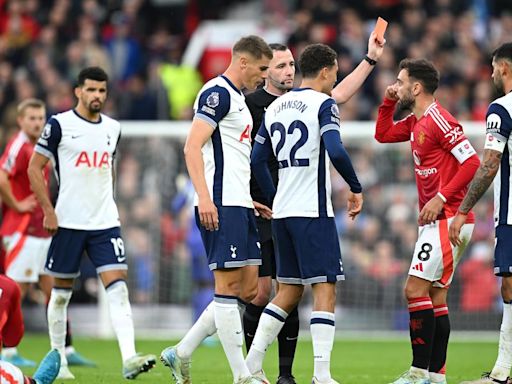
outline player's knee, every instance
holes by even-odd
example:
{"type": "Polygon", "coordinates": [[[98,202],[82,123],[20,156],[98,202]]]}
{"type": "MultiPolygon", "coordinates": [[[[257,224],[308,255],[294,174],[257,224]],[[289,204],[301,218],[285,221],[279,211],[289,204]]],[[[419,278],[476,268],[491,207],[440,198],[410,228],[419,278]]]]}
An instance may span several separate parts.
{"type": "Polygon", "coordinates": [[[417,287],[409,285],[406,285],[404,289],[404,297],[408,300],[410,300],[422,297],[428,296],[428,294],[425,294],[420,291],[417,287]]]}
{"type": "Polygon", "coordinates": [[[72,290],[70,289],[64,289],[56,288],[58,289],[53,289],[51,292],[50,298],[49,305],[55,307],[66,307],[69,303],[72,294],[72,290]]]}
{"type": "Polygon", "coordinates": [[[239,297],[246,301],[243,297],[241,290],[240,282],[236,281],[216,281],[215,288],[215,293],[218,294],[223,295],[234,296],[239,297]]]}
{"type": "Polygon", "coordinates": [[[254,300],[258,295],[258,286],[259,285],[255,284],[248,287],[244,287],[240,294],[240,297],[243,301],[248,302],[253,302],[254,300]]]}
{"type": "Polygon", "coordinates": [[[253,299],[252,298],[251,303],[257,306],[264,306],[269,303],[270,297],[270,290],[265,290],[265,288],[259,287],[257,293],[253,299]]]}
{"type": "Polygon", "coordinates": [[[502,297],[505,302],[511,302],[512,300],[512,276],[505,276],[502,278],[501,293],[502,297]]]}
{"type": "Polygon", "coordinates": [[[255,305],[260,306],[265,306],[270,300],[271,293],[272,289],[272,281],[270,277],[267,278],[259,278],[258,283],[257,290],[257,294],[251,302],[255,305]]]}

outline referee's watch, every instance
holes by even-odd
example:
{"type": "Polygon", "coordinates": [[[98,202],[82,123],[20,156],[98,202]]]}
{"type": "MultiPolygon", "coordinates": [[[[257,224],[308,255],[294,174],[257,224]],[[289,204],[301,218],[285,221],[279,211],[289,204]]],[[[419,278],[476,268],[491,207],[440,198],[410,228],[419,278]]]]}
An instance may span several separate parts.
{"type": "Polygon", "coordinates": [[[365,55],[364,60],[368,62],[370,65],[375,66],[377,63],[377,61],[372,59],[367,55],[365,55]]]}

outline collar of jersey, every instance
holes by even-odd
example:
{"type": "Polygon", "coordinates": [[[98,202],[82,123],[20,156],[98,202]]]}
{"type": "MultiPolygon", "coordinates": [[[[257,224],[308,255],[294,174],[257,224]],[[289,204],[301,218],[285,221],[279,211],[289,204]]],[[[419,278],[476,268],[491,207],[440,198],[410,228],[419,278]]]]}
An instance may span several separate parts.
{"type": "Polygon", "coordinates": [[[242,93],[228,78],[224,75],[220,75],[220,77],[222,77],[237,93],[242,94],[242,93]]]}
{"type": "Polygon", "coordinates": [[[82,116],[74,109],[73,110],[74,114],[81,119],[91,124],[100,124],[102,121],[101,113],[100,115],[100,119],[97,122],[91,121],[87,119],[82,116]]]}
{"type": "Polygon", "coordinates": [[[309,87],[304,87],[306,88],[293,88],[292,91],[301,91],[309,90],[313,89],[309,87]]]}

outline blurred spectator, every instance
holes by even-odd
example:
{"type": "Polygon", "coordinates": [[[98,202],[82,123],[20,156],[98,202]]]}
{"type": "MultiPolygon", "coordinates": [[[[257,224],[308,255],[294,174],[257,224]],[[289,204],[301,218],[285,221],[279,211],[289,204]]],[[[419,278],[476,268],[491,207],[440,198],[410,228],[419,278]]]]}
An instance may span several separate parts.
{"type": "Polygon", "coordinates": [[[140,71],[143,59],[141,48],[139,44],[131,35],[131,26],[128,19],[122,13],[114,13],[112,16],[112,24],[114,28],[113,36],[106,41],[106,45],[112,65],[111,72],[113,80],[122,83],[131,76],[140,71]]]}
{"type": "Polygon", "coordinates": [[[158,119],[158,107],[157,94],[151,91],[145,86],[146,80],[142,74],[134,74],[126,81],[126,89],[119,97],[119,108],[118,115],[120,119],[127,120],[154,120],[158,119]]]}
{"type": "Polygon", "coordinates": [[[192,108],[195,98],[203,83],[197,70],[188,66],[179,64],[181,55],[181,48],[178,41],[174,41],[172,46],[168,47],[168,61],[161,64],[159,70],[163,85],[167,91],[168,100],[169,102],[170,118],[174,120],[188,120],[192,118],[193,114],[192,108]]]}
{"type": "Polygon", "coordinates": [[[496,300],[499,296],[499,286],[493,270],[493,250],[489,243],[481,242],[477,242],[472,245],[468,259],[463,262],[459,269],[459,273],[461,280],[461,286],[462,290],[460,300],[461,309],[465,312],[480,312],[491,311],[495,306],[496,300]]]}

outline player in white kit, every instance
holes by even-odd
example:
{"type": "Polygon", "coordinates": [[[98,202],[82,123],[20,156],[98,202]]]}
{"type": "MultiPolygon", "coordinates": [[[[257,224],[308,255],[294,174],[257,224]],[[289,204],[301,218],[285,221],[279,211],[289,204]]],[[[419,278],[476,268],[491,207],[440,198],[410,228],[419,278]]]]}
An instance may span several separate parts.
{"type": "Polygon", "coordinates": [[[512,163],[511,157],[512,145],[512,42],[501,44],[492,55],[493,81],[498,91],[505,95],[493,101],[488,108],[486,118],[486,138],[482,162],[473,179],[467,192],[458,209],[457,215],[451,224],[449,230],[450,241],[456,246],[462,242],[462,229],[468,220],[468,213],[483,195],[490,185],[494,182],[494,212],[495,228],[494,273],[501,278],[501,293],[503,301],[503,313],[499,340],[498,355],[492,370],[484,373],[480,379],[464,382],[460,384],[507,384],[511,382],[510,374],[512,366],[512,193],[512,183],[511,179],[512,163]]]}
{"type": "Polygon", "coordinates": [[[214,299],[178,345],[164,349],[161,354],[161,360],[169,366],[177,384],[187,384],[191,382],[189,366],[192,353],[207,336],[217,332],[230,365],[235,383],[259,383],[260,381],[252,377],[245,363],[243,353],[243,333],[239,310],[239,305],[252,300],[256,296],[258,273],[258,265],[262,264],[258,244],[258,236],[254,214],[254,207],[250,193],[250,163],[252,118],[240,88],[254,89],[264,81],[272,54],[270,47],[258,36],[246,36],[233,45],[231,64],[223,74],[207,82],[199,93],[195,103],[195,114],[184,150],[188,170],[196,192],[196,219],[206,251],[210,268],[214,272],[215,286],[214,299]]]}
{"type": "Polygon", "coordinates": [[[277,246],[277,277],[280,287],[274,299],[266,306],[260,319],[254,340],[246,359],[250,372],[267,381],[262,370],[263,358],[268,347],[278,335],[288,315],[300,301],[305,285],[312,285],[314,301],[310,322],[314,356],[313,383],[337,383],[330,375],[330,357],[334,339],[335,325],[334,311],[336,294],[335,283],[345,278],[331,199],[331,188],[328,155],[336,169],[350,186],[348,197],[348,214],[353,219],[361,212],[363,200],[361,187],[349,157],[341,142],[339,110],[335,101],[330,95],[335,82],[338,68],[335,51],[323,44],[313,44],[306,48],[299,59],[299,65],[303,78],[301,88],[293,89],[273,102],[267,109],[264,121],[258,132],[251,159],[254,175],[268,201],[273,201],[273,231],[277,246]],[[276,192],[268,167],[268,159],[274,155],[279,163],[279,181],[276,192]]]}
{"type": "Polygon", "coordinates": [[[146,372],[154,366],[156,359],[154,355],[136,354],[133,321],[126,282],[127,268],[124,246],[121,236],[119,217],[113,191],[114,169],[114,158],[120,135],[120,123],[100,113],[107,96],[107,75],[100,67],[87,67],[80,72],[75,94],[78,100],[76,108],[53,116],[49,119],[37,144],[29,165],[28,172],[32,188],[44,212],[43,226],[53,237],[46,263],[46,271],[55,278],[48,309],[48,318],[51,346],[59,351],[61,355],[59,378],[74,378],[68,368],[64,350],[64,340],[66,328],[67,309],[72,293],[73,280],[79,275],[80,260],[85,250],[92,261],[106,289],[112,324],[118,340],[123,362],[123,377],[132,379],[142,372],[146,372]],[[43,173],[46,163],[53,160],[59,184],[59,195],[54,209],[47,193],[43,173]]]}

